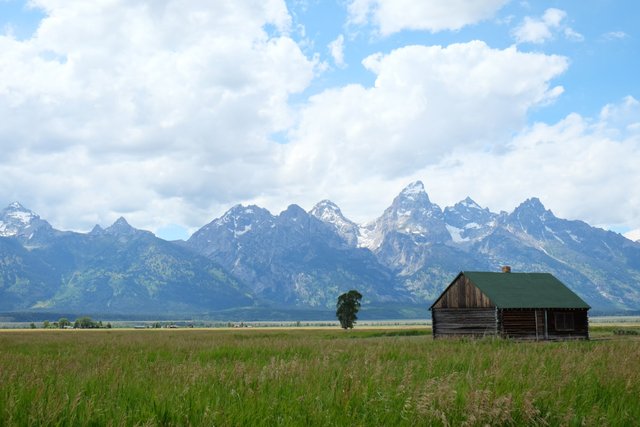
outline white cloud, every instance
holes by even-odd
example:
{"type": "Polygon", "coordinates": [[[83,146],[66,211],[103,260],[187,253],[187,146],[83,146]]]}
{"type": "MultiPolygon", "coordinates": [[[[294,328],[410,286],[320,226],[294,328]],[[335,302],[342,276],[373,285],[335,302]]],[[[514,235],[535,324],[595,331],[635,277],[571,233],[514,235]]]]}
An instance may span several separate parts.
{"type": "Polygon", "coordinates": [[[633,230],[623,234],[625,237],[633,241],[637,241],[640,242],[640,227],[639,229],[633,230]]]}
{"type": "Polygon", "coordinates": [[[564,34],[567,39],[578,42],[584,41],[584,36],[571,28],[568,27],[564,29],[564,34]]]}
{"type": "Polygon", "coordinates": [[[565,37],[570,40],[575,41],[583,41],[584,37],[579,33],[564,24],[567,15],[565,11],[554,8],[548,8],[540,19],[528,17],[525,17],[522,23],[513,30],[513,35],[518,43],[532,43],[541,44],[553,38],[555,32],[562,29],[565,37]]]}
{"type": "MultiPolygon", "coordinates": [[[[356,193],[373,182],[378,191],[385,182],[396,191],[398,185],[428,165],[436,165],[456,149],[469,150],[498,149],[512,133],[525,124],[526,115],[531,107],[551,101],[561,92],[561,88],[551,88],[549,81],[566,70],[567,60],[562,57],[520,52],[514,47],[502,50],[492,49],[480,41],[447,46],[408,46],[386,54],[372,55],[363,61],[364,66],[377,75],[375,86],[370,88],[354,85],[327,91],[313,97],[302,111],[299,125],[293,133],[293,143],[289,149],[283,180],[297,182],[303,188],[315,188],[313,196],[332,192],[341,192],[337,197],[348,199],[347,193],[356,193]]],[[[370,202],[360,207],[358,214],[371,209],[370,202]]],[[[378,198],[379,207],[388,203],[388,199],[378,198]]],[[[354,213],[357,208],[348,200],[348,207],[354,213]]]]}
{"type": "Polygon", "coordinates": [[[523,23],[514,30],[514,36],[519,43],[529,42],[532,43],[542,43],[552,37],[551,31],[548,25],[542,21],[533,19],[529,17],[525,17],[523,23]]]}
{"type": "Polygon", "coordinates": [[[344,37],[341,33],[336,39],[329,43],[328,47],[335,64],[339,67],[343,67],[346,65],[344,59],[344,37]]]}
{"type": "Polygon", "coordinates": [[[601,111],[599,117],[599,126],[602,132],[608,132],[612,138],[619,138],[640,133],[640,102],[631,96],[627,96],[619,104],[607,104],[601,111]]]}
{"type": "Polygon", "coordinates": [[[542,20],[548,27],[554,28],[558,28],[563,20],[566,18],[566,12],[555,8],[548,8],[543,15],[542,20]]]}
{"type": "Polygon", "coordinates": [[[477,150],[456,150],[440,163],[426,168],[421,173],[427,180],[439,184],[433,187],[433,198],[444,203],[453,203],[467,193],[482,204],[491,208],[509,210],[528,197],[536,196],[559,217],[584,220],[593,225],[608,228],[637,228],[640,220],[640,198],[633,189],[640,188],[640,176],[637,171],[637,160],[640,156],[640,128],[628,126],[640,117],[640,109],[636,100],[627,98],[617,105],[606,106],[598,119],[588,119],[573,113],[554,125],[538,123],[519,133],[502,153],[484,152],[477,150]],[[635,117],[630,116],[630,106],[635,112],[635,117]],[[621,128],[634,130],[622,133],[621,128]]]}
{"type": "MultiPolygon", "coordinates": [[[[638,101],[630,97],[604,108],[598,117],[586,118],[571,114],[558,123],[526,127],[528,111],[554,101],[564,90],[551,82],[568,68],[567,57],[521,52],[517,47],[496,50],[479,41],[443,46],[410,46],[368,56],[361,63],[376,76],[374,86],[355,84],[319,91],[311,99],[297,99],[299,112],[289,105],[289,96],[303,92],[326,64],[305,56],[290,35],[291,19],[282,0],[196,3],[176,0],[137,2],[116,1],[74,2],[39,0],[34,3],[48,12],[33,39],[19,41],[10,36],[0,37],[0,200],[23,202],[59,228],[89,230],[94,223],[106,225],[122,214],[135,226],[155,230],[177,223],[193,231],[234,203],[254,202],[276,212],[294,202],[308,208],[322,198],[334,199],[355,220],[368,220],[379,214],[409,180],[423,179],[433,200],[445,206],[469,195],[491,209],[510,209],[529,196],[538,196],[558,215],[637,230],[640,201],[630,189],[639,188],[637,166],[640,125],[638,101]],[[288,145],[272,141],[270,135],[287,135],[288,145]]],[[[356,5],[385,34],[419,25],[381,12],[394,4],[374,0],[351,2],[352,19],[358,18],[356,5]]],[[[469,24],[492,15],[503,2],[493,2],[465,15],[451,8],[451,16],[426,30],[434,31],[469,24]]],[[[566,34],[565,17],[553,12],[544,18],[555,34],[566,34]]],[[[344,40],[336,39],[334,61],[338,65],[344,40]]],[[[423,18],[421,9],[407,14],[423,18]]]]}
{"type": "Polygon", "coordinates": [[[603,34],[602,38],[605,40],[618,40],[625,39],[629,37],[628,34],[623,31],[612,31],[604,34],[603,34]]]}
{"type": "Polygon", "coordinates": [[[357,25],[371,23],[377,27],[382,35],[388,35],[405,30],[424,30],[435,32],[446,30],[457,30],[463,27],[492,17],[509,0],[478,0],[470,2],[466,0],[425,0],[421,1],[401,0],[351,0],[348,6],[350,22],[357,25]]]}
{"type": "Polygon", "coordinates": [[[267,136],[287,129],[294,119],[287,103],[288,97],[305,89],[313,77],[315,62],[305,57],[296,43],[289,37],[290,17],[283,1],[246,0],[241,2],[141,1],[64,2],[53,0],[37,0],[32,3],[47,13],[33,38],[21,42],[9,36],[0,37],[0,147],[0,195],[8,200],[17,199],[34,208],[60,228],[90,228],[93,222],[107,223],[122,213],[138,226],[154,229],[166,223],[197,225],[194,213],[209,210],[265,192],[273,182],[281,148],[267,136]],[[264,26],[275,28],[275,35],[269,36],[264,26]]]}

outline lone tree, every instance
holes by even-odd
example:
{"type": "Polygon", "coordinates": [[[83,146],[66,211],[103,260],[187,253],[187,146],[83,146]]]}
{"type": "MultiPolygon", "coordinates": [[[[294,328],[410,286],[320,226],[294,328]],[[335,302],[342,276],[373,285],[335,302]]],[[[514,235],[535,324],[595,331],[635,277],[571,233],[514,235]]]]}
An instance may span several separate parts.
{"type": "Polygon", "coordinates": [[[354,324],[357,319],[357,313],[360,309],[362,296],[357,290],[351,290],[342,294],[338,298],[336,307],[337,307],[336,315],[338,318],[343,329],[353,328],[354,324]]]}

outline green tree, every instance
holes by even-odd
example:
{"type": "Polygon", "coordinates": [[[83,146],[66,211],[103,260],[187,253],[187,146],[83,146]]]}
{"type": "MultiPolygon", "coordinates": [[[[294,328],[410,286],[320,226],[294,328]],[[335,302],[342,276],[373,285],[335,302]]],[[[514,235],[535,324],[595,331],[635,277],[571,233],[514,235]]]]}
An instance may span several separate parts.
{"type": "Polygon", "coordinates": [[[43,321],[43,327],[44,329],[48,329],[50,326],[50,322],[48,320],[44,320],[46,321],[43,321]]]}
{"type": "Polygon", "coordinates": [[[31,322],[30,327],[32,329],[36,329],[36,327],[35,323],[31,322]]]}
{"type": "Polygon", "coordinates": [[[96,328],[98,325],[97,323],[93,321],[90,317],[85,316],[77,319],[74,326],[75,327],[82,329],[96,328]]]}
{"type": "Polygon", "coordinates": [[[66,318],[60,318],[58,321],[58,326],[60,329],[64,329],[66,327],[71,325],[71,322],[66,318]]]}
{"type": "Polygon", "coordinates": [[[340,322],[342,328],[345,329],[353,328],[354,324],[357,319],[357,313],[360,309],[362,296],[357,290],[351,290],[342,294],[338,298],[336,307],[337,307],[336,315],[340,322]]]}

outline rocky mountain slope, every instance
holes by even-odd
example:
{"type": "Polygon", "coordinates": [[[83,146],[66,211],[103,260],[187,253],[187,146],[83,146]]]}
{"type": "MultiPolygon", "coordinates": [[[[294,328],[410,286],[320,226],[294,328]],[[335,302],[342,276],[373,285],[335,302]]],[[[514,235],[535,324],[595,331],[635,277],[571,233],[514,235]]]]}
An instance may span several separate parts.
{"type": "Polygon", "coordinates": [[[5,233],[0,239],[0,312],[35,310],[63,312],[138,314],[186,314],[203,313],[235,307],[253,305],[253,299],[247,289],[218,265],[206,258],[197,256],[187,249],[155,237],[152,233],[134,229],[122,217],[106,229],[96,227],[88,234],[57,231],[32,212],[15,203],[0,213],[0,228],[5,233]]]}
{"type": "MultiPolygon", "coordinates": [[[[404,188],[377,220],[359,227],[357,233],[357,246],[369,248],[381,263],[393,271],[398,281],[413,295],[425,301],[433,300],[460,270],[497,271],[501,265],[511,265],[514,271],[551,272],[599,310],[611,311],[640,308],[640,245],[616,233],[592,227],[581,221],[571,221],[558,218],[536,198],[525,201],[511,213],[494,213],[480,206],[469,198],[443,210],[430,201],[422,183],[418,181],[404,188]]],[[[338,229],[332,222],[329,215],[318,217],[338,229]]],[[[347,222],[347,218],[341,218],[340,224],[347,222]]]]}
{"type": "MultiPolygon", "coordinates": [[[[254,206],[245,207],[237,205],[220,218],[213,221],[193,234],[186,244],[193,250],[214,260],[249,286],[254,296],[264,303],[273,304],[280,307],[299,307],[334,308],[338,294],[357,287],[370,303],[412,302],[411,295],[396,283],[393,273],[380,264],[369,250],[356,247],[354,240],[345,232],[351,223],[343,222],[339,214],[328,217],[333,221],[331,227],[296,205],[292,205],[275,217],[264,209],[254,206]]],[[[321,216],[329,211],[321,206],[314,211],[321,216]]]]}
{"type": "Polygon", "coordinates": [[[89,234],[59,231],[37,215],[15,202],[0,212],[0,312],[37,311],[112,313],[169,313],[202,315],[229,309],[268,313],[271,309],[306,314],[321,310],[329,316],[339,293],[356,287],[365,297],[364,307],[379,310],[379,316],[427,316],[426,308],[461,270],[499,271],[501,265],[510,265],[514,271],[551,272],[600,312],[640,311],[640,244],[618,234],[589,226],[585,222],[559,219],[536,198],[526,200],[512,212],[494,213],[468,198],[443,209],[431,201],[420,181],[404,188],[380,217],[361,226],[345,217],[338,206],[327,200],[321,201],[308,212],[294,204],[276,216],[257,206],[236,206],[194,233],[187,242],[168,242],[130,226],[123,217],[106,229],[96,226],[89,234]]]}

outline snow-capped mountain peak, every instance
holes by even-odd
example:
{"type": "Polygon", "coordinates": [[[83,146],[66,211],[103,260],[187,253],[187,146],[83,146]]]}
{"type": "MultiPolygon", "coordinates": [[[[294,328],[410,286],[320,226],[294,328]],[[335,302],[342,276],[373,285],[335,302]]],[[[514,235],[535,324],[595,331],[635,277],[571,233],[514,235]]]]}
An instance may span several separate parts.
{"type": "Polygon", "coordinates": [[[412,240],[421,245],[439,241],[451,240],[445,227],[443,213],[440,207],[430,201],[421,181],[417,181],[406,186],[393,201],[391,206],[385,210],[381,217],[376,220],[361,227],[358,245],[375,251],[383,245],[386,238],[391,233],[396,233],[407,236],[412,240]]]}
{"type": "Polygon", "coordinates": [[[336,204],[329,200],[325,199],[317,203],[309,212],[311,214],[315,216],[320,219],[324,218],[329,219],[335,218],[336,216],[343,217],[340,208],[336,204]]]}
{"type": "Polygon", "coordinates": [[[358,241],[358,233],[359,235],[358,225],[346,218],[342,213],[339,207],[334,203],[329,200],[322,200],[315,205],[308,213],[334,228],[337,233],[351,246],[356,246],[358,241]]]}
{"type": "Polygon", "coordinates": [[[235,223],[241,218],[250,218],[255,216],[256,212],[263,209],[253,205],[245,206],[241,204],[237,204],[223,214],[223,216],[213,221],[215,223],[219,225],[226,224],[235,223]]]}
{"type": "Polygon", "coordinates": [[[458,203],[460,204],[460,205],[470,209],[481,209],[483,208],[479,205],[473,200],[468,196],[462,201],[458,203]]]}
{"type": "Polygon", "coordinates": [[[468,196],[467,198],[457,203],[452,207],[446,207],[444,211],[444,216],[447,229],[455,243],[461,243],[474,241],[487,235],[495,226],[498,215],[491,212],[487,208],[483,208],[468,196]]]}
{"type": "Polygon", "coordinates": [[[23,224],[27,225],[34,219],[40,218],[39,216],[23,206],[18,202],[12,202],[3,212],[3,216],[13,219],[23,224]]]}
{"type": "Polygon", "coordinates": [[[514,210],[514,214],[520,214],[523,212],[525,212],[536,215],[540,217],[548,212],[551,213],[551,211],[548,211],[542,203],[539,198],[533,197],[526,200],[522,203],[514,210]]]}
{"type": "Polygon", "coordinates": [[[229,209],[223,216],[213,221],[203,228],[206,230],[216,228],[222,228],[233,234],[237,237],[249,231],[259,224],[268,223],[273,222],[274,218],[268,210],[254,205],[250,205],[246,206],[239,204],[229,209]]]}
{"type": "Polygon", "coordinates": [[[0,212],[0,237],[8,237],[21,236],[31,240],[35,231],[43,227],[52,228],[46,221],[40,219],[38,215],[26,208],[18,202],[13,202],[0,212]]]}
{"type": "Polygon", "coordinates": [[[220,217],[212,221],[193,234],[188,241],[195,246],[203,248],[210,246],[214,238],[220,240],[222,235],[227,243],[235,245],[241,239],[245,239],[258,230],[273,227],[275,218],[268,210],[254,205],[245,206],[241,204],[237,204],[227,211],[220,217]]]}
{"type": "Polygon", "coordinates": [[[417,195],[426,194],[424,186],[422,182],[418,180],[408,185],[401,191],[400,196],[408,197],[409,198],[417,196],[417,195]]]}
{"type": "Polygon", "coordinates": [[[13,201],[8,207],[9,208],[17,210],[27,210],[25,207],[18,202],[17,201],[13,201]]]}

